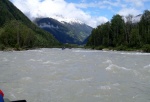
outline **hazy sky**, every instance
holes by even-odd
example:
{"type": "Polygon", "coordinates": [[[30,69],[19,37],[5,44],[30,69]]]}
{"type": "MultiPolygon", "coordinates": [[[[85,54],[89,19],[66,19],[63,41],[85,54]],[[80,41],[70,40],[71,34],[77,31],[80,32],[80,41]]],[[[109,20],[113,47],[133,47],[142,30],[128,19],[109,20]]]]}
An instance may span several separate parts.
{"type": "Polygon", "coordinates": [[[85,23],[93,27],[95,27],[100,24],[108,21],[111,20],[112,16],[116,14],[119,14],[125,16],[129,14],[135,15],[142,14],[145,9],[150,10],[150,0],[9,0],[16,6],[25,14],[32,20],[33,18],[40,17],[51,17],[55,15],[61,15],[66,18],[74,18],[80,20],[85,23]]]}

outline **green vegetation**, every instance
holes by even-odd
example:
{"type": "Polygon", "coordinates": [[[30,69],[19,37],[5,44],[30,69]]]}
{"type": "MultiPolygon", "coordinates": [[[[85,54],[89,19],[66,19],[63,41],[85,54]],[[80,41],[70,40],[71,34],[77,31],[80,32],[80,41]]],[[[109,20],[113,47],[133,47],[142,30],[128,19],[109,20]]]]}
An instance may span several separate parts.
{"type": "Polygon", "coordinates": [[[59,44],[59,43],[52,35],[45,31],[39,28],[34,24],[19,10],[8,0],[1,0],[0,3],[0,49],[3,50],[6,48],[14,48],[17,50],[29,48],[44,47],[51,47],[58,46],[59,44]]]}
{"type": "Polygon", "coordinates": [[[109,49],[118,50],[129,50],[127,51],[134,50],[141,50],[146,52],[150,52],[150,11],[146,10],[145,10],[141,18],[140,22],[132,22],[133,17],[132,15],[128,15],[126,18],[126,23],[123,19],[123,17],[117,14],[118,15],[114,15],[111,21],[104,24],[98,26],[97,28],[93,29],[92,33],[88,40],[86,47],[89,47],[95,49],[100,49],[100,50],[105,48],[109,49]]]}
{"type": "Polygon", "coordinates": [[[34,42],[36,38],[35,33],[35,32],[26,26],[21,23],[22,22],[14,21],[13,20],[11,21],[3,27],[3,31],[1,31],[0,36],[0,43],[6,46],[15,47],[17,48],[22,47],[20,48],[25,47],[30,48],[34,46],[35,42],[34,42]]]}

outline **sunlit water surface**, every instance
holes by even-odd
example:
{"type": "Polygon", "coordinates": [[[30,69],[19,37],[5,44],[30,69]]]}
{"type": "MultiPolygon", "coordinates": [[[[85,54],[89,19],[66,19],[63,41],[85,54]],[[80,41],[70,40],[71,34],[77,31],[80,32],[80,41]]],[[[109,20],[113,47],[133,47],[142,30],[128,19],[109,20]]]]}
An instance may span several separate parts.
{"type": "Polygon", "coordinates": [[[103,51],[90,50],[78,49],[67,49],[63,50],[59,49],[39,49],[37,50],[5,52],[0,51],[0,88],[5,92],[5,98],[9,98],[10,100],[14,100],[25,99],[29,102],[150,102],[150,54],[146,53],[130,52],[125,52],[103,51]]]}

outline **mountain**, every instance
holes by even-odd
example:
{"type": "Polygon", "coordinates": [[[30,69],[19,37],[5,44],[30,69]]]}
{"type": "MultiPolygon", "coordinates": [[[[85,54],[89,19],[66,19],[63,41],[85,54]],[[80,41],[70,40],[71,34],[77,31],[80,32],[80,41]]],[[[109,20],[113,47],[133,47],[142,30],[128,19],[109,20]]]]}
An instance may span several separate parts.
{"type": "Polygon", "coordinates": [[[72,23],[85,24],[83,22],[77,19],[73,18],[67,18],[62,15],[57,15],[50,17],[60,22],[64,22],[71,23],[72,25],[72,23]]]}
{"type": "Polygon", "coordinates": [[[11,47],[15,47],[16,45],[20,47],[51,47],[59,44],[57,40],[49,33],[43,30],[30,21],[23,13],[8,0],[0,0],[0,46],[11,47]],[[31,36],[32,34],[32,38],[31,36]]]}
{"type": "Polygon", "coordinates": [[[78,20],[72,19],[67,19],[62,17],[58,17],[56,18],[38,18],[34,20],[36,21],[34,21],[36,25],[37,25],[41,28],[53,34],[53,35],[56,39],[62,43],[78,44],[82,44],[84,43],[82,42],[87,43],[83,41],[90,35],[93,28],[85,24],[78,20]]]}

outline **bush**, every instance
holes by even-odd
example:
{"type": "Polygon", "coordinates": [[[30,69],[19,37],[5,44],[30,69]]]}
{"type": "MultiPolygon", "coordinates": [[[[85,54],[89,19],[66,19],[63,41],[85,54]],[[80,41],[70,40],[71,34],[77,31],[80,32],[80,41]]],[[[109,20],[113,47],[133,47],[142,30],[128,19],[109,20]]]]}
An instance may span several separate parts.
{"type": "Polygon", "coordinates": [[[20,48],[19,44],[16,44],[15,46],[15,50],[17,50],[17,52],[20,48]]]}
{"type": "Polygon", "coordinates": [[[116,50],[120,51],[124,51],[128,49],[126,48],[128,47],[121,45],[117,47],[116,46],[116,50]]]}
{"type": "Polygon", "coordinates": [[[147,44],[142,47],[142,48],[144,52],[150,52],[150,44],[147,44]]]}
{"type": "Polygon", "coordinates": [[[99,46],[95,48],[98,50],[103,50],[104,48],[104,46],[99,46]]]}
{"type": "Polygon", "coordinates": [[[5,46],[4,45],[0,45],[0,50],[4,50],[5,48],[5,46]]]}

